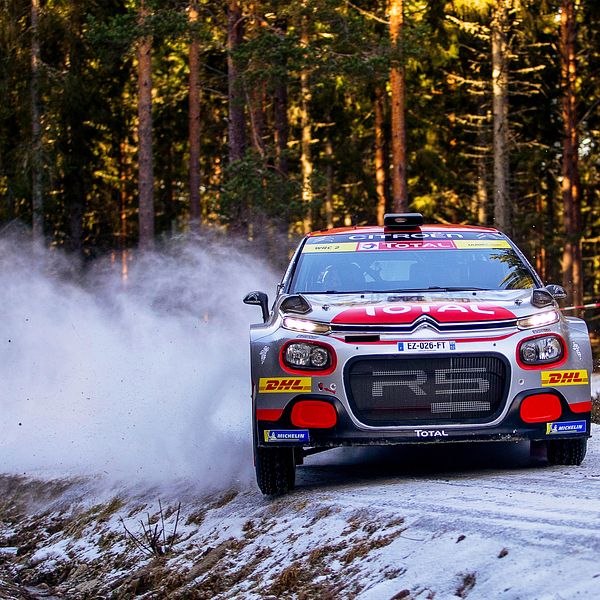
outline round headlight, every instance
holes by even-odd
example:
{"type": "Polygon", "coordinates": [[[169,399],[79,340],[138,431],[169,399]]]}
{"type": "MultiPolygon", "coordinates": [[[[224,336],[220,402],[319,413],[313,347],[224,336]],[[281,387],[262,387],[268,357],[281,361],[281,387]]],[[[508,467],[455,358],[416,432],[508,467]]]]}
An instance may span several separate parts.
{"type": "Polygon", "coordinates": [[[315,347],[311,350],[310,357],[311,365],[318,368],[325,368],[329,361],[329,355],[326,349],[322,347],[315,347]]]}
{"type": "Polygon", "coordinates": [[[285,355],[286,362],[294,366],[310,366],[310,357],[311,347],[307,344],[295,343],[297,344],[291,344],[286,348],[285,355]]]}
{"type": "Polygon", "coordinates": [[[283,361],[286,366],[296,369],[317,370],[324,370],[329,368],[332,363],[332,357],[330,351],[326,348],[322,346],[314,344],[301,342],[294,342],[287,345],[283,354],[283,361]]]}
{"type": "Polygon", "coordinates": [[[563,356],[563,347],[559,339],[555,336],[546,336],[527,340],[521,343],[520,350],[520,357],[523,363],[530,365],[537,365],[558,362],[563,356]]]}

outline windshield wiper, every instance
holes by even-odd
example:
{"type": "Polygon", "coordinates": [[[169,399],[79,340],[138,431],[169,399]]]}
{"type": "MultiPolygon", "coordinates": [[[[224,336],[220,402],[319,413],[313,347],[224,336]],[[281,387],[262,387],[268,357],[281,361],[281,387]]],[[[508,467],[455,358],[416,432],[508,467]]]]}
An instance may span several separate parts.
{"type": "Polygon", "coordinates": [[[348,291],[330,290],[326,290],[312,291],[306,290],[308,291],[297,292],[293,292],[296,293],[309,294],[313,295],[334,294],[359,294],[370,293],[372,292],[358,291],[348,291]]]}
{"type": "MultiPolygon", "coordinates": [[[[467,287],[444,287],[432,286],[427,288],[404,288],[381,290],[344,290],[342,291],[338,290],[302,291],[303,294],[385,294],[411,293],[438,292],[450,292],[473,291],[493,291],[489,288],[467,287]]],[[[301,292],[293,292],[297,294],[301,292]]]]}
{"type": "Polygon", "coordinates": [[[371,293],[379,293],[383,294],[390,293],[412,293],[416,292],[420,293],[427,292],[449,292],[472,291],[492,291],[488,288],[468,287],[444,287],[432,286],[427,288],[408,288],[385,290],[378,290],[368,291],[371,293]]]}
{"type": "Polygon", "coordinates": [[[458,292],[461,291],[491,291],[491,288],[469,287],[456,286],[454,287],[431,287],[427,290],[438,291],[458,292]]]}

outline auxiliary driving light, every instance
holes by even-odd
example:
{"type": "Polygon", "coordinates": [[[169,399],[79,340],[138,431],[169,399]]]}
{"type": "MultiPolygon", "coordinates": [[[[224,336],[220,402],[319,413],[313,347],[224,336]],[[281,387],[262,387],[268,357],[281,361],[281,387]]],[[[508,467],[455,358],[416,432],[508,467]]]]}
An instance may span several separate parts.
{"type": "Polygon", "coordinates": [[[536,423],[553,421],[561,417],[562,411],[561,403],[558,397],[552,394],[547,393],[530,395],[523,400],[520,407],[520,415],[522,420],[527,423],[536,423]]]}
{"type": "Polygon", "coordinates": [[[294,426],[302,428],[330,428],[335,426],[337,422],[337,413],[334,407],[330,403],[316,400],[301,401],[294,405],[291,414],[291,421],[294,426]]]}

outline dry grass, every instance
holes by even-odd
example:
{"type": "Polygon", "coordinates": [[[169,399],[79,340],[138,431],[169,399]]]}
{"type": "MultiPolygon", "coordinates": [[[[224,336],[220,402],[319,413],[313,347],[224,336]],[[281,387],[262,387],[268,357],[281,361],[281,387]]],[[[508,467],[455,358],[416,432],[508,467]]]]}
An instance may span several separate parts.
{"type": "Polygon", "coordinates": [[[325,519],[334,512],[334,507],[330,506],[325,506],[320,509],[315,515],[311,521],[307,523],[306,527],[310,527],[316,524],[323,519],[325,519]]]}
{"type": "Polygon", "coordinates": [[[358,558],[361,558],[367,555],[373,550],[384,547],[390,544],[394,539],[400,535],[402,531],[398,531],[391,534],[377,538],[372,538],[368,537],[357,542],[345,555],[341,557],[341,561],[347,565],[358,558]]]}
{"type": "Polygon", "coordinates": [[[302,583],[304,573],[297,562],[282,570],[271,586],[270,591],[273,594],[279,597],[286,593],[294,591],[298,589],[302,583]]]}
{"type": "Polygon", "coordinates": [[[188,525],[195,525],[199,526],[205,521],[207,509],[203,508],[193,512],[188,516],[186,523],[188,525]]]}
{"type": "Polygon", "coordinates": [[[476,583],[476,573],[466,573],[462,575],[462,580],[456,591],[455,595],[461,598],[466,598],[475,585],[476,583]]]}
{"type": "Polygon", "coordinates": [[[238,494],[238,490],[232,488],[226,492],[212,503],[209,508],[212,509],[218,509],[222,508],[228,504],[236,498],[238,494]]]}

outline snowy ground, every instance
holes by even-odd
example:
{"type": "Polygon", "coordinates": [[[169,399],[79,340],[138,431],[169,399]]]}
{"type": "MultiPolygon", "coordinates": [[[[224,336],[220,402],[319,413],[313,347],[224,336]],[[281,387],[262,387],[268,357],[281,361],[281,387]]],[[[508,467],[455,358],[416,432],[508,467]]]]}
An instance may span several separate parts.
{"type": "MultiPolygon", "coordinates": [[[[125,283],[109,264],[97,264],[81,282],[71,274],[78,270],[56,251],[43,256],[26,251],[31,245],[0,238],[0,287],[4,294],[0,312],[0,380],[3,386],[0,419],[0,530],[0,599],[180,599],[244,598],[344,599],[457,598],[557,599],[600,598],[600,426],[596,426],[589,453],[581,468],[549,468],[542,459],[531,462],[527,444],[439,445],[430,447],[336,450],[312,457],[298,471],[298,490],[279,500],[264,499],[252,482],[248,353],[234,350],[246,347],[249,322],[259,315],[257,307],[241,307],[240,299],[251,289],[273,289],[278,276],[242,250],[212,237],[188,243],[176,241],[161,254],[138,257],[131,265],[125,283]],[[140,521],[153,530],[145,537],[140,521]]],[[[600,378],[594,377],[593,390],[600,393],[600,378]]]]}
{"type": "Polygon", "coordinates": [[[581,467],[548,467],[544,460],[530,461],[527,444],[441,445],[427,448],[336,450],[316,456],[298,469],[298,490],[282,499],[264,499],[254,487],[245,485],[200,498],[188,481],[165,489],[110,484],[100,480],[53,480],[0,478],[0,598],[49,598],[340,598],[381,599],[404,598],[558,599],[599,597],[600,571],[600,426],[595,426],[587,457],[581,467]],[[158,499],[162,500],[166,541],[175,528],[177,503],[181,502],[181,514],[172,551],[164,558],[151,558],[126,537],[123,524],[143,543],[139,519],[159,520],[158,499]]]}

